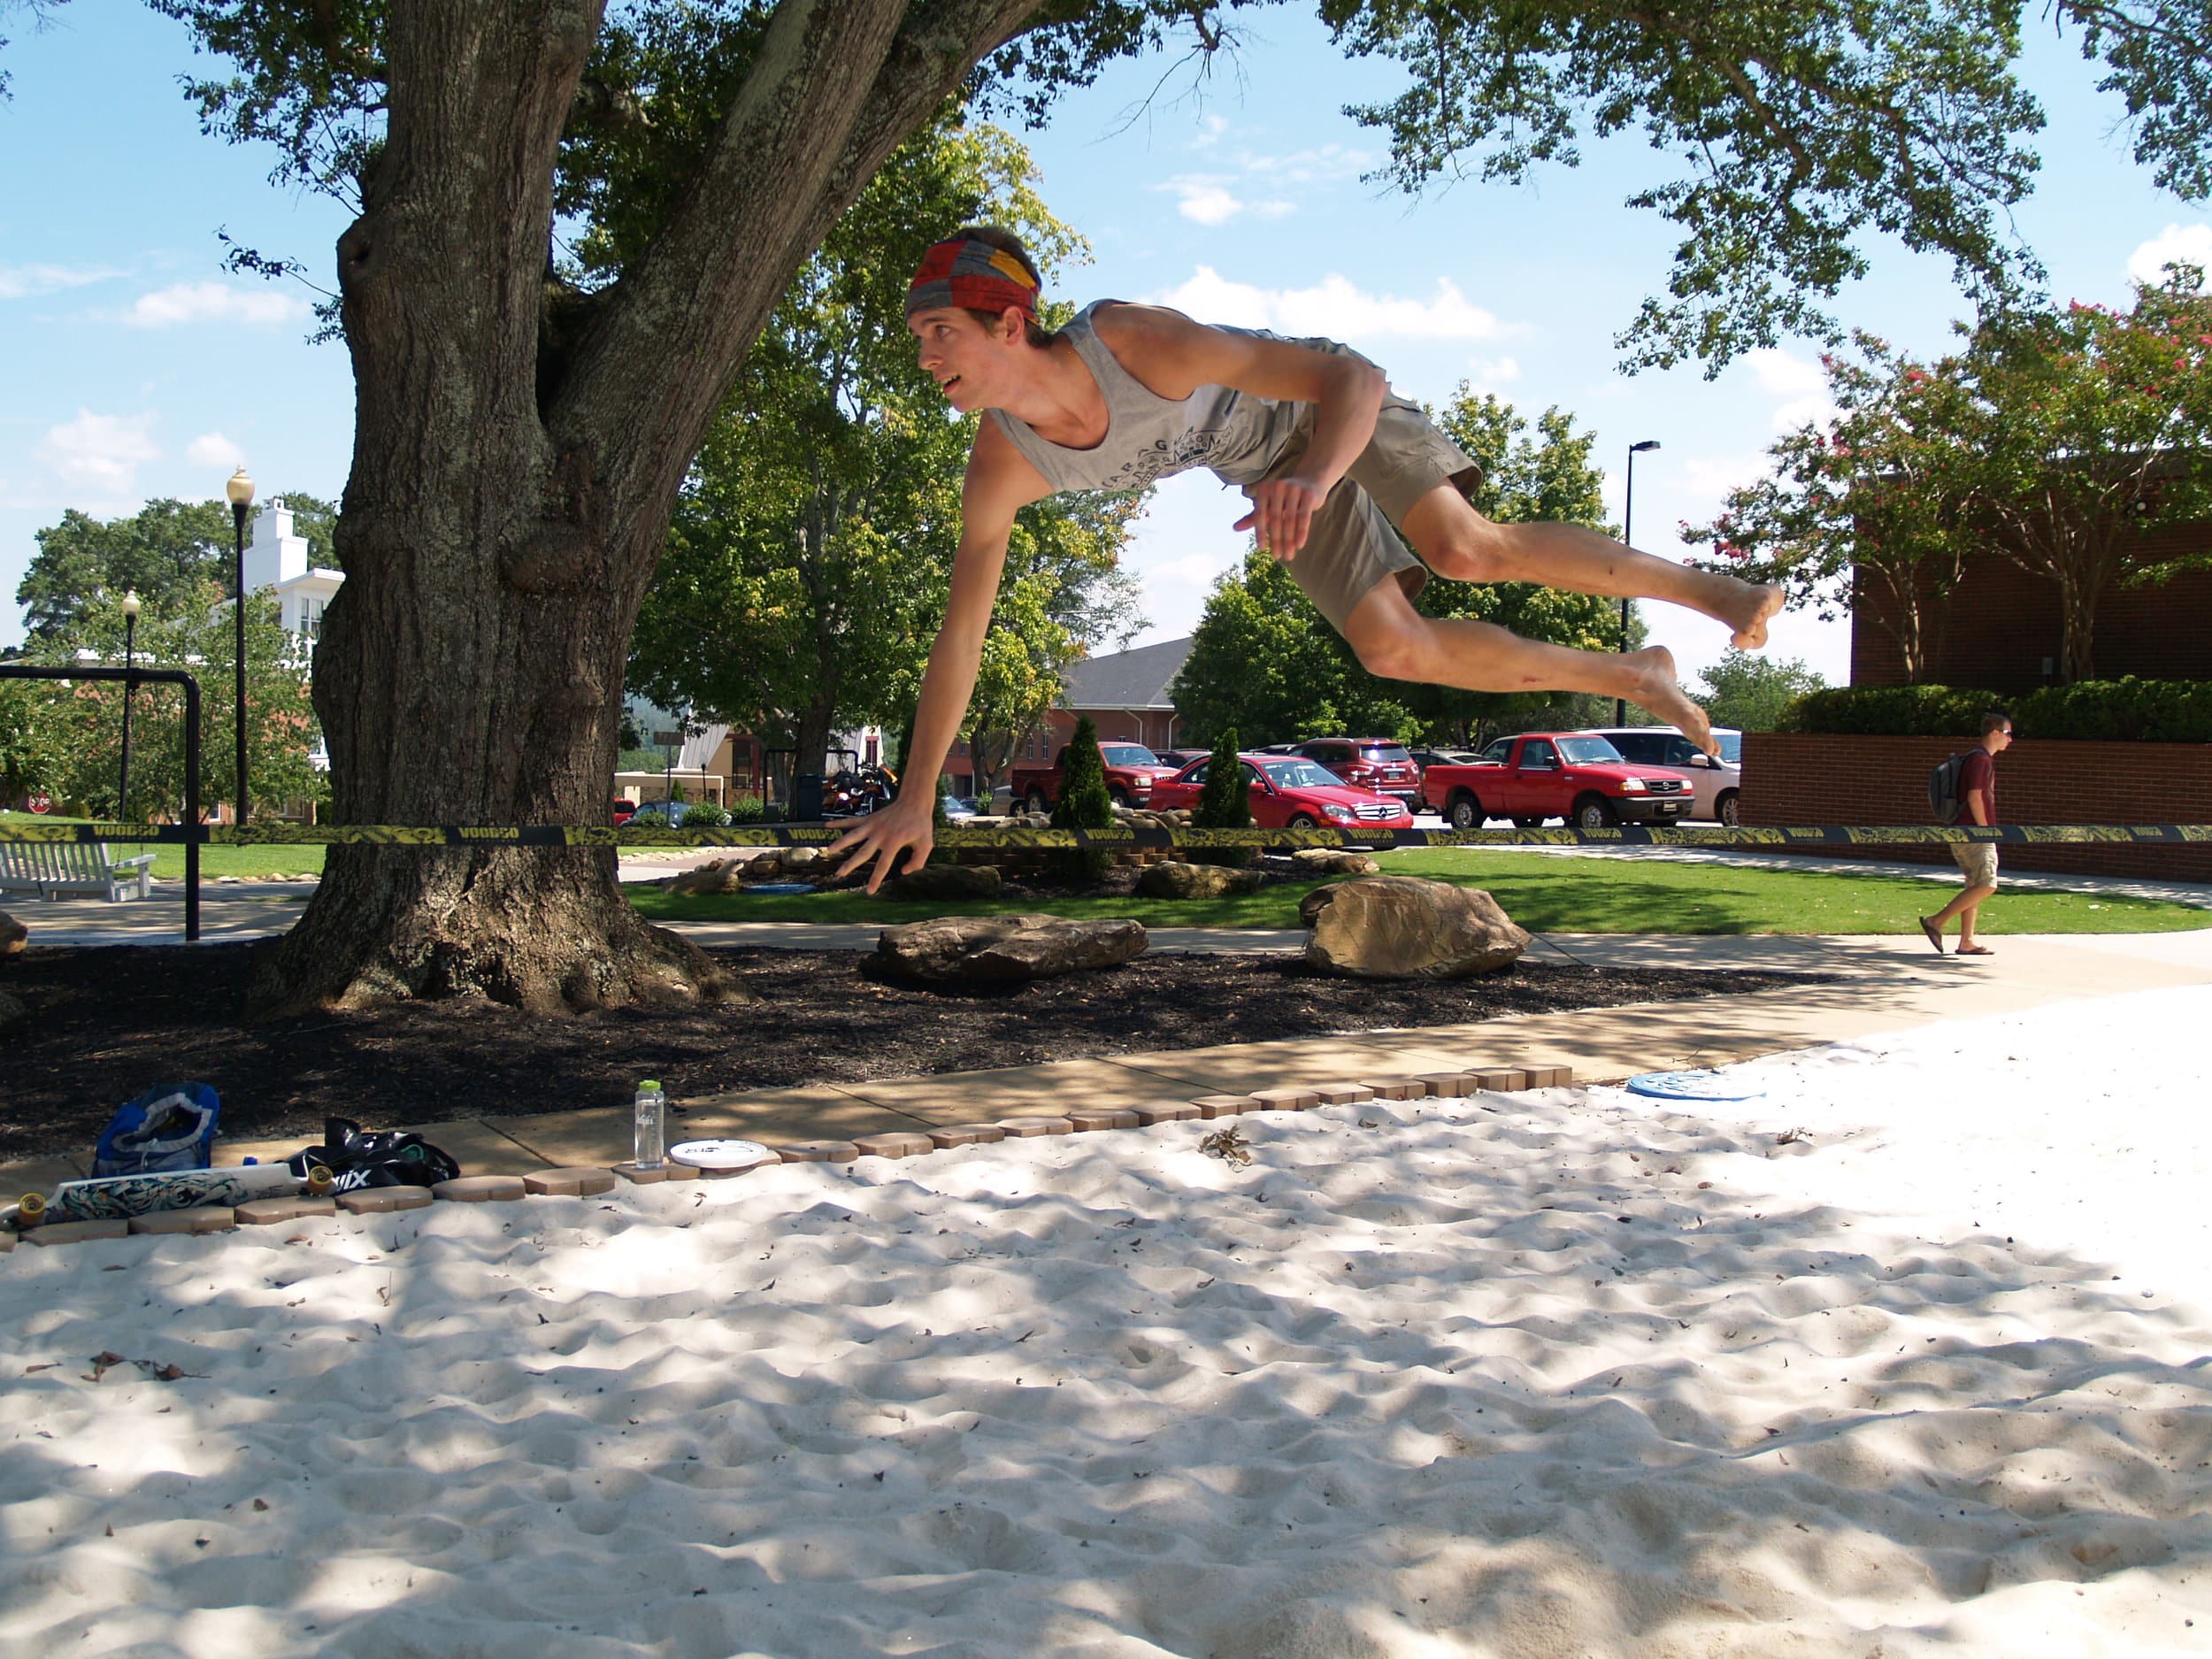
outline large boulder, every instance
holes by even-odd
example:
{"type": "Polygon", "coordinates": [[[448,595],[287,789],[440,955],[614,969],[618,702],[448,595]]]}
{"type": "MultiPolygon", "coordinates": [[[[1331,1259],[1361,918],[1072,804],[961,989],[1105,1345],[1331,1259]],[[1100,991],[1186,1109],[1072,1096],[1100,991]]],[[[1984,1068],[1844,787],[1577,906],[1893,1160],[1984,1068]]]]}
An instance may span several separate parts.
{"type": "Polygon", "coordinates": [[[1292,868],[1297,875],[1309,877],[1317,875],[1363,876],[1379,874],[1380,865],[1372,856],[1364,853],[1329,848],[1298,849],[1290,855],[1292,868]]]}
{"type": "Polygon", "coordinates": [[[0,956],[11,956],[20,954],[27,947],[28,931],[27,926],[5,912],[0,912],[0,956]]]}
{"type": "Polygon", "coordinates": [[[1412,877],[1379,876],[1354,879],[1316,889],[1301,902],[1301,918],[1313,930],[1304,954],[1309,964],[1335,974],[1384,979],[1457,979],[1491,972],[1509,965],[1524,953],[1532,936],[1514,924],[1488,893],[1412,877]]]}
{"type": "Polygon", "coordinates": [[[1212,898],[1254,892],[1263,884],[1261,871],[1168,861],[1144,865],[1136,884],[1136,892],[1145,896],[1182,899],[1212,898]]]}
{"type": "Polygon", "coordinates": [[[998,867],[992,864],[932,864],[887,879],[879,891],[886,899],[937,901],[996,898],[1002,892],[1003,878],[998,867]]]}
{"type": "Polygon", "coordinates": [[[1148,941],[1141,924],[1128,918],[1078,920],[1038,914],[1015,914],[983,917],[939,918],[884,929],[871,964],[894,977],[921,984],[1017,982],[1122,964],[1145,950],[1148,941]]]}

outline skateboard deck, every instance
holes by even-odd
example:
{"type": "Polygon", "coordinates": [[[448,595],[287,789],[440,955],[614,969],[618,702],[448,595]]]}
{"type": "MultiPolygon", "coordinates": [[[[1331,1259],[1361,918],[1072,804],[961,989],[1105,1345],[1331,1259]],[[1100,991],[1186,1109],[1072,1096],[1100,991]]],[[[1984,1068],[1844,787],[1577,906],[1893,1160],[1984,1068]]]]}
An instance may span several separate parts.
{"type": "Polygon", "coordinates": [[[318,1166],[303,1178],[280,1163],[83,1179],[58,1184],[50,1197],[27,1194],[19,1208],[19,1221],[23,1224],[125,1218],[162,1211],[211,1206],[234,1206],[255,1198],[329,1190],[331,1173],[318,1166]]]}

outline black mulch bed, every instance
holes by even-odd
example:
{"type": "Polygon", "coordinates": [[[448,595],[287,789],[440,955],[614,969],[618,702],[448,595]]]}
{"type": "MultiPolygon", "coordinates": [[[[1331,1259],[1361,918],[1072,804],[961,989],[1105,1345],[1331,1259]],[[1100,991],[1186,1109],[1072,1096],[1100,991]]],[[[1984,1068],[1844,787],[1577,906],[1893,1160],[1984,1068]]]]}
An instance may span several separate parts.
{"type": "Polygon", "coordinates": [[[196,947],[35,948],[0,966],[0,985],[24,1001],[31,1017],[0,1039],[0,1161],[88,1149],[118,1103],[157,1083],[204,1080],[219,1091],[227,1138],[317,1140],[326,1113],[355,1118],[373,1125],[558,1111],[626,1102],[637,1079],[657,1077],[676,1098],[722,1090],[857,1080],[1354,1031],[1453,1024],[1502,1016],[1746,993],[1820,982],[1821,975],[1578,967],[1526,963],[1487,978],[1454,982],[1370,982],[1319,976],[1286,955],[1148,954],[1126,965],[992,994],[937,994],[878,981],[862,972],[864,953],[740,948],[713,950],[756,1000],[691,1009],[603,1010],[571,1018],[533,1018],[480,1000],[455,1000],[244,1026],[237,1016],[251,944],[196,947]]]}

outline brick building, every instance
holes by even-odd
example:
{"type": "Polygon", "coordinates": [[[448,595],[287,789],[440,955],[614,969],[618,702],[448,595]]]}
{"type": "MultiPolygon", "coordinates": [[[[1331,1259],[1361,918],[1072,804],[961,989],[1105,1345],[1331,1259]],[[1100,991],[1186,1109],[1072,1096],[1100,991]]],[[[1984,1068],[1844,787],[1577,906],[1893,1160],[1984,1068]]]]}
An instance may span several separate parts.
{"type": "MultiPolygon", "coordinates": [[[[2055,682],[2062,629],[2058,589],[2050,579],[2026,572],[1998,554],[1970,557],[1924,679],[1928,683],[1985,689],[2015,696],[2055,682]]],[[[2200,570],[2155,586],[2131,587],[2117,580],[2106,588],[2098,606],[2093,644],[2095,678],[2212,679],[2212,572],[2200,570]]],[[[1854,604],[1850,683],[1855,686],[1898,685],[1907,680],[1894,642],[1875,616],[1854,604]]],[[[2193,554],[2212,559],[2212,522],[2198,521],[2163,528],[2142,537],[2135,563],[2148,564],[2193,554]]]]}
{"type": "Polygon", "coordinates": [[[1186,636],[1122,652],[1086,659],[1066,671],[1064,703],[1049,712],[1045,726],[1027,735],[1016,751],[1018,764],[1047,763],[1071,735],[1077,719],[1087,714],[1094,721],[1102,740],[1142,743],[1156,749],[1177,746],[1179,716],[1171,698],[1171,687],[1191,651],[1193,640],[1186,636]]]}

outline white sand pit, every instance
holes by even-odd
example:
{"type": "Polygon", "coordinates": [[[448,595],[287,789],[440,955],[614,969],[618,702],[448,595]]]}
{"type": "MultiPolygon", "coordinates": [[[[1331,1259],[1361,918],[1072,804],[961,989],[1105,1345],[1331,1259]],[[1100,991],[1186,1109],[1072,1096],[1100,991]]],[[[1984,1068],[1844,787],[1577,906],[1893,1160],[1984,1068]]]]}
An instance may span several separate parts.
{"type": "Polygon", "coordinates": [[[1197,1150],[1213,1124],[1024,1141],[898,1164],[790,1166],[721,1184],[294,1224],[219,1239],[142,1239],[17,1253],[1,1263],[0,1652],[79,1655],[649,1655],[1576,1656],[2130,1655],[2212,1653],[2212,1416],[2208,1402],[2211,991],[2103,1000],[1756,1064],[1767,1099],[1690,1110],[1600,1089],[1238,1119],[1255,1156],[1240,1170],[1197,1150]]]}

